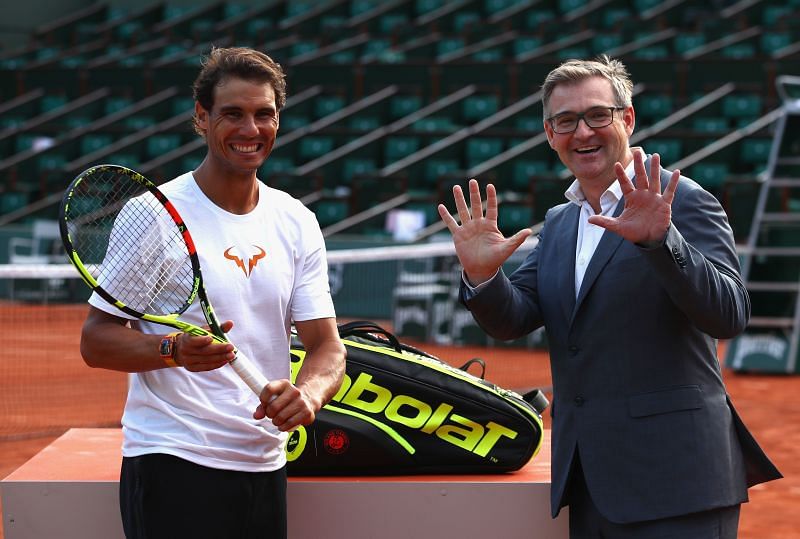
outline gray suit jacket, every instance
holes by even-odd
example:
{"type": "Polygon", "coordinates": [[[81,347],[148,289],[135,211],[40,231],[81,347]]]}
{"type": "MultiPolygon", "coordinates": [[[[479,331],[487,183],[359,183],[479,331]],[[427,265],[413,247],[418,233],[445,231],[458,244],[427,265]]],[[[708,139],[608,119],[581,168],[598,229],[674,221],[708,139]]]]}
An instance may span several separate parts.
{"type": "MultiPolygon", "coordinates": [[[[498,339],[516,339],[544,325],[548,339],[553,382],[552,423],[553,442],[551,507],[554,518],[568,502],[566,488],[575,455],[579,453],[587,486],[596,505],[606,518],[619,523],[649,520],[733,505],[747,500],[747,486],[782,477],[741,422],[726,393],[716,352],[717,339],[734,337],[746,327],[750,312],[749,296],[742,282],[731,229],[718,201],[691,179],[681,177],[672,208],[672,223],[662,248],[643,249],[606,230],[589,265],[576,300],[574,282],[579,207],[568,202],[548,210],[538,246],[509,278],[502,272],[476,294],[462,285],[461,298],[486,333],[498,339]]],[[[671,175],[662,169],[662,186],[671,175]]],[[[616,207],[615,216],[622,212],[624,200],[616,207]]]]}

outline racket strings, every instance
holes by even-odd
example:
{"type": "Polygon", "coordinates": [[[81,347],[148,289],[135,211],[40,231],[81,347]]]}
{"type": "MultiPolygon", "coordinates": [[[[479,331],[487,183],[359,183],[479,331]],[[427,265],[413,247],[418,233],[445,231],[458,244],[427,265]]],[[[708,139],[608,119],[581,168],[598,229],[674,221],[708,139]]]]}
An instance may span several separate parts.
{"type": "Polygon", "coordinates": [[[67,212],[66,221],[75,252],[84,264],[95,264],[94,271],[100,287],[120,302],[141,313],[160,314],[180,313],[188,307],[194,292],[194,274],[188,248],[182,232],[164,205],[138,181],[124,173],[101,170],[84,178],[73,190],[67,212]]]}

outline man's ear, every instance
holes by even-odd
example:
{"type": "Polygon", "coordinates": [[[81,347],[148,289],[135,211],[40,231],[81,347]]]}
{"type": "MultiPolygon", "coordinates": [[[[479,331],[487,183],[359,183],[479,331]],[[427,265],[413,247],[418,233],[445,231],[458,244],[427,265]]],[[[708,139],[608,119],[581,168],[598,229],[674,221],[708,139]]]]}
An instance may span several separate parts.
{"type": "Polygon", "coordinates": [[[206,131],[208,127],[208,112],[201,106],[199,102],[195,101],[195,115],[197,124],[202,130],[206,131]]]}
{"type": "Polygon", "coordinates": [[[549,145],[551,149],[554,149],[553,144],[554,133],[551,126],[549,122],[545,120],[543,123],[545,132],[548,142],[549,145]]]}

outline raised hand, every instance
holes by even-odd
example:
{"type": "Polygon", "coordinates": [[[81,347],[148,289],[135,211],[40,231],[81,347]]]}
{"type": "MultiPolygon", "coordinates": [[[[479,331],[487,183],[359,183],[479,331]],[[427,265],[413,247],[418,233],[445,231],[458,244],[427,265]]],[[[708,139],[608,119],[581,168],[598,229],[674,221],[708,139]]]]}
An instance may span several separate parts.
{"type": "Polygon", "coordinates": [[[439,215],[452,234],[457,254],[467,277],[474,284],[479,284],[491,278],[505,261],[532,233],[531,229],[524,229],[506,239],[497,227],[498,205],[496,191],[492,184],[488,184],[486,188],[487,205],[485,216],[478,182],[472,178],[469,182],[470,203],[468,208],[461,186],[453,186],[453,193],[459,219],[461,224],[457,223],[443,204],[438,205],[439,215]]]}
{"type": "Polygon", "coordinates": [[[633,154],[636,185],[626,176],[624,167],[618,162],[614,167],[625,201],[623,212],[617,217],[612,217],[596,215],[589,218],[589,222],[618,234],[627,240],[636,243],[650,243],[663,241],[671,221],[671,206],[680,175],[680,170],[673,171],[669,182],[665,190],[661,193],[660,168],[660,155],[654,154],[651,159],[649,177],[644,164],[644,153],[638,149],[634,149],[633,154]]]}

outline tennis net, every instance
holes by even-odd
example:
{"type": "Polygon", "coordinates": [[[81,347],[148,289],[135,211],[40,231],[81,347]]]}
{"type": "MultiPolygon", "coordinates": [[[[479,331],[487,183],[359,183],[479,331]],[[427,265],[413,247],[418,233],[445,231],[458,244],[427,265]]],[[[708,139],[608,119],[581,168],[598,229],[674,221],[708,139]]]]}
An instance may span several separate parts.
{"type": "MultiPolygon", "coordinates": [[[[0,334],[5,352],[0,363],[0,440],[32,437],[59,432],[72,427],[117,426],[119,422],[126,395],[127,374],[86,367],[80,355],[79,346],[81,327],[86,314],[89,291],[70,264],[0,264],[0,334]]],[[[360,319],[374,321],[412,343],[448,346],[500,346],[479,329],[468,312],[457,302],[460,267],[451,241],[426,244],[329,250],[328,255],[331,292],[340,321],[360,319]]],[[[512,270],[534,246],[535,240],[530,240],[508,262],[512,270]]],[[[538,332],[512,346],[542,347],[542,334],[538,332]]]]}

